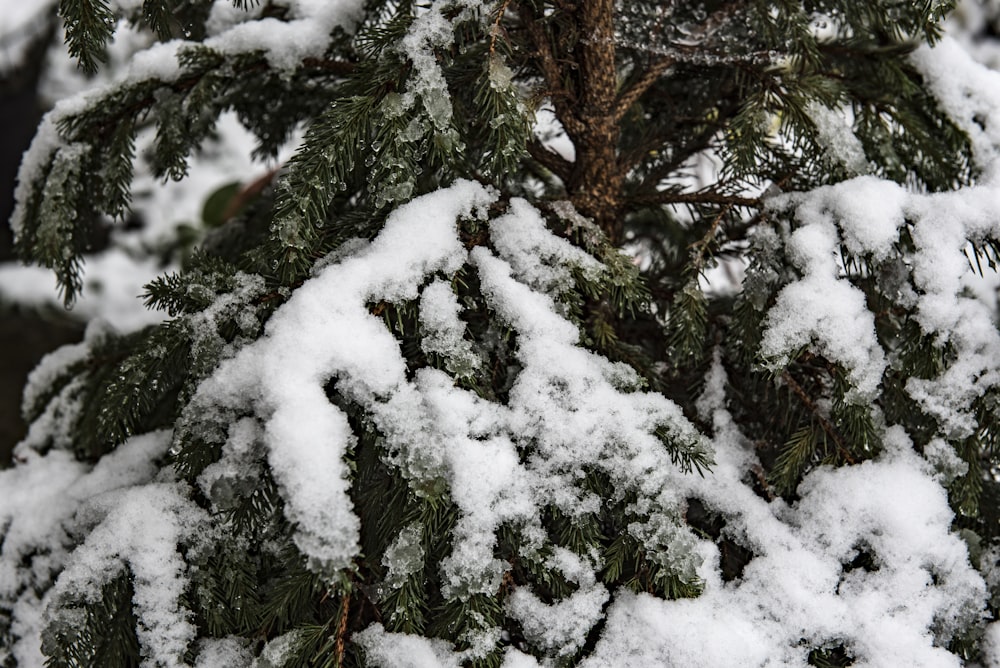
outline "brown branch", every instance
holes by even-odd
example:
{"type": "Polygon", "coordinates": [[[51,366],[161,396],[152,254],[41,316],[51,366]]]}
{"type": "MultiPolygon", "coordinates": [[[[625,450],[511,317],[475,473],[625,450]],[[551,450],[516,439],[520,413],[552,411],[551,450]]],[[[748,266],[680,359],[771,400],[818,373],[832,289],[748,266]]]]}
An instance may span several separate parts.
{"type": "Polygon", "coordinates": [[[576,53],[579,64],[579,116],[583,126],[576,133],[566,128],[576,147],[576,159],[569,189],[573,204],[581,214],[594,220],[602,229],[614,245],[624,241],[623,221],[620,211],[625,174],[620,167],[617,153],[621,130],[614,114],[617,92],[616,44],[614,38],[614,0],[588,0],[576,10],[579,22],[578,29],[583,38],[577,43],[576,53]]]}
{"type": "Polygon", "coordinates": [[[495,54],[495,49],[497,37],[501,29],[501,21],[505,12],[506,12],[511,0],[504,0],[497,12],[497,16],[493,24],[489,49],[489,53],[491,57],[495,54]]]}
{"type": "Polygon", "coordinates": [[[823,416],[816,405],[801,386],[792,376],[788,370],[782,372],[781,377],[819,423],[823,430],[835,443],[839,452],[846,462],[853,465],[857,463],[847,447],[835,426],[823,416]]]}
{"type": "Polygon", "coordinates": [[[691,193],[680,193],[672,191],[663,191],[654,193],[629,197],[629,203],[642,204],[710,204],[723,205],[729,207],[761,208],[763,202],[758,198],[751,198],[728,195],[713,191],[702,191],[691,193]]]}
{"type": "Polygon", "coordinates": [[[512,4],[519,15],[536,52],[537,59],[546,85],[548,95],[556,109],[558,118],[571,136],[582,129],[582,123],[573,111],[576,101],[575,96],[563,85],[563,74],[542,26],[542,19],[529,7],[516,2],[512,4]]]}
{"type": "Polygon", "coordinates": [[[643,73],[641,77],[633,83],[619,95],[614,112],[614,118],[616,122],[620,121],[632,106],[675,62],[674,58],[670,56],[664,56],[643,73]]]}
{"type": "Polygon", "coordinates": [[[234,217],[242,211],[246,205],[259,196],[267,187],[271,185],[282,166],[278,166],[269,170],[249,184],[245,186],[234,195],[227,204],[222,214],[222,220],[227,221],[234,217]]]}
{"type": "Polygon", "coordinates": [[[534,139],[528,143],[527,149],[532,158],[561,179],[565,183],[569,178],[573,165],[558,154],[544,146],[540,141],[534,139]]]}
{"type": "Polygon", "coordinates": [[[335,646],[336,666],[342,666],[345,648],[345,640],[349,615],[350,595],[346,591],[342,596],[341,607],[339,613],[338,623],[335,638],[335,646]]]}

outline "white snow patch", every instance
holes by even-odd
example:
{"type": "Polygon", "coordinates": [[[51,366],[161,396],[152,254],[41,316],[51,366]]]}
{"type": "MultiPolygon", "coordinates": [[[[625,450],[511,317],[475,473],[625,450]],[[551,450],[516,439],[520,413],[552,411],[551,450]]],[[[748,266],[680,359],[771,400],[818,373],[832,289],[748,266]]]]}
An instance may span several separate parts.
{"type": "MultiPolygon", "coordinates": [[[[0,545],[0,605],[12,607],[14,643],[8,650],[22,668],[41,666],[45,663],[40,651],[43,612],[52,597],[50,590],[42,600],[35,593],[35,588],[48,589],[67,565],[76,563],[77,572],[86,571],[93,552],[71,552],[75,534],[91,522],[92,504],[109,504],[136,489],[139,495],[158,470],[155,461],[165,453],[170,441],[170,432],[156,432],[131,439],[103,458],[92,468],[75,460],[67,450],[52,450],[43,456],[29,449],[19,448],[16,453],[20,461],[15,468],[0,471],[0,527],[4,527],[3,541],[0,545]]],[[[167,641],[171,630],[184,631],[159,616],[163,612],[151,612],[146,622],[147,629],[167,632],[167,641]]],[[[146,602],[154,606],[164,602],[148,591],[151,598],[146,602]]],[[[118,538],[108,536],[109,541],[132,541],[127,533],[118,538]]],[[[128,558],[127,548],[119,542],[113,548],[122,550],[122,558],[128,558]]],[[[152,578],[158,566],[152,564],[144,573],[152,578]]],[[[146,509],[138,504],[131,513],[142,513],[146,509]]],[[[5,657],[6,648],[0,648],[0,661],[5,657]]],[[[150,587],[157,587],[149,580],[150,587]]]]}

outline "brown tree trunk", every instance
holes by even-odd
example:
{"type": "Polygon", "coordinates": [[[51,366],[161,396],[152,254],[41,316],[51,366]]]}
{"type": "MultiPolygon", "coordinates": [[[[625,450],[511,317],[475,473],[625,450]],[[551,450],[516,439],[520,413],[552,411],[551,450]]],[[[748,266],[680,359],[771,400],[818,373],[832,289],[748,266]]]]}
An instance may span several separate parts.
{"type": "MultiPolygon", "coordinates": [[[[557,116],[576,149],[575,162],[563,164],[556,170],[565,181],[571,201],[580,213],[596,222],[616,245],[623,241],[623,226],[620,213],[624,179],[618,156],[620,110],[618,110],[616,52],[614,37],[614,0],[586,0],[575,5],[566,4],[565,8],[576,24],[571,32],[577,37],[574,44],[568,46],[561,38],[565,36],[547,31],[542,16],[536,13],[530,4],[516,5],[526,31],[534,45],[539,68],[546,81],[547,95],[552,101],[557,116]]],[[[552,154],[548,159],[559,162],[552,154]]],[[[544,149],[539,147],[537,151],[544,155],[544,149]]]]}
{"type": "Polygon", "coordinates": [[[602,228],[615,245],[623,241],[623,224],[620,213],[623,178],[618,162],[619,124],[615,115],[617,91],[617,74],[614,35],[614,0],[586,0],[578,10],[581,39],[577,46],[576,61],[579,66],[578,111],[578,122],[567,128],[576,148],[576,160],[569,185],[571,200],[579,212],[592,219],[602,228]]]}

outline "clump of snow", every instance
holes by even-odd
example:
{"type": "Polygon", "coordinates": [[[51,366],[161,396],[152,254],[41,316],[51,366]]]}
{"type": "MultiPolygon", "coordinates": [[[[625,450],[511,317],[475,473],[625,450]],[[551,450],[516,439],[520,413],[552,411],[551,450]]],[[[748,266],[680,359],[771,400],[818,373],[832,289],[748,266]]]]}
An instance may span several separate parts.
{"type": "Polygon", "coordinates": [[[50,606],[46,615],[48,624],[75,624],[74,608],[94,603],[100,599],[101,588],[129,569],[134,587],[133,610],[137,618],[136,632],[144,658],[152,665],[171,667],[185,666],[184,655],[197,634],[191,612],[184,608],[182,601],[187,585],[187,564],[178,550],[178,543],[190,540],[207,520],[207,515],[189,500],[181,484],[164,482],[148,484],[94,497],[80,511],[84,525],[93,525],[82,545],[78,546],[53,587],[51,595],[55,607],[50,606]]]}
{"type": "Polygon", "coordinates": [[[555,236],[548,230],[540,214],[524,199],[513,199],[508,213],[490,222],[490,237],[500,256],[511,264],[515,277],[521,282],[540,292],[556,297],[573,286],[572,268],[585,271],[591,275],[599,274],[604,269],[598,261],[566,240],[555,236]]]}
{"type": "Polygon", "coordinates": [[[231,426],[219,460],[207,466],[198,477],[198,484],[203,493],[210,499],[216,507],[223,510],[231,508],[239,501],[241,491],[249,490],[257,483],[259,474],[256,461],[261,454],[262,431],[258,422],[252,418],[244,418],[237,421],[231,426]]]}
{"type": "Polygon", "coordinates": [[[552,653],[556,656],[572,656],[581,648],[590,630],[603,616],[603,607],[609,598],[609,593],[604,586],[596,581],[592,564],[585,564],[580,556],[564,548],[556,548],[546,563],[547,568],[562,573],[569,581],[578,585],[578,589],[569,596],[552,604],[546,604],[526,587],[520,587],[514,590],[507,601],[507,613],[520,623],[526,638],[544,651],[552,653]]]}
{"type": "Polygon", "coordinates": [[[806,110],[815,125],[819,145],[823,148],[830,159],[854,175],[864,174],[869,171],[869,164],[862,144],[851,128],[850,119],[844,109],[832,109],[815,102],[808,105],[806,110]]]}
{"type": "MultiPolygon", "coordinates": [[[[812,191],[808,195],[777,198],[774,206],[794,206],[799,226],[786,241],[789,257],[803,277],[784,286],[767,316],[766,327],[761,343],[761,354],[776,367],[787,365],[791,355],[806,346],[814,345],[822,355],[845,366],[854,389],[854,401],[866,401],[876,394],[887,363],[885,355],[876,337],[873,314],[868,310],[864,293],[843,277],[839,260],[841,239],[837,223],[847,220],[845,237],[860,250],[870,248],[873,253],[887,254],[896,235],[895,218],[902,224],[902,215],[886,218],[866,215],[859,221],[853,216],[859,205],[829,206],[859,195],[872,184],[867,177],[812,191]],[[868,220],[878,221],[873,230],[864,227],[868,220]]],[[[885,189],[874,188],[878,193],[885,189]]]]}
{"type": "Polygon", "coordinates": [[[294,629],[269,641],[265,646],[253,664],[253,668],[283,668],[293,656],[295,650],[302,640],[302,630],[294,629]]]}
{"type": "Polygon", "coordinates": [[[439,639],[429,639],[413,635],[387,632],[378,622],[360,632],[354,634],[352,638],[364,651],[367,665],[382,668],[460,668],[463,658],[461,653],[453,651],[449,642],[439,639]]]}
{"type": "Polygon", "coordinates": [[[22,415],[27,416],[57,379],[66,373],[70,367],[83,361],[89,356],[91,348],[102,341],[109,332],[107,325],[102,320],[95,320],[88,324],[83,341],[77,344],[63,346],[47,354],[29,374],[22,396],[22,415]]]}
{"type": "Polygon", "coordinates": [[[947,486],[956,479],[966,474],[970,465],[958,455],[953,447],[941,438],[934,438],[923,448],[923,456],[933,468],[943,485],[947,486]]]}
{"type": "Polygon", "coordinates": [[[449,6],[449,16],[445,16],[444,7],[441,3],[433,4],[417,15],[400,44],[400,51],[413,64],[414,72],[408,80],[406,90],[401,100],[404,108],[412,107],[419,97],[428,118],[439,131],[447,131],[453,115],[451,100],[443,72],[434,52],[453,44],[455,26],[476,17],[486,15],[482,0],[459,0],[449,6]]]}
{"type": "Polygon", "coordinates": [[[930,91],[949,116],[971,139],[977,166],[987,175],[996,173],[1000,168],[1000,124],[994,111],[1000,107],[1000,73],[980,65],[953,38],[945,36],[935,47],[922,46],[912,54],[911,60],[921,74],[930,91]]]}
{"type": "Polygon", "coordinates": [[[455,294],[449,284],[436,279],[420,293],[419,318],[423,334],[421,345],[423,350],[429,354],[437,354],[446,358],[448,371],[460,376],[469,376],[480,368],[482,362],[472,349],[471,342],[464,338],[465,325],[459,318],[461,307],[455,294]]]}
{"type": "MultiPolygon", "coordinates": [[[[10,648],[0,648],[0,661],[10,652],[20,667],[29,668],[40,667],[45,663],[40,653],[43,612],[52,600],[51,586],[61,571],[74,562],[79,583],[99,577],[104,566],[94,566],[94,551],[71,552],[76,534],[93,525],[101,512],[114,514],[114,503],[131,499],[129,492],[141,493],[157,472],[156,461],[165,454],[170,441],[169,432],[157,432],[132,438],[104,457],[92,468],[75,460],[67,450],[52,450],[44,455],[22,448],[17,451],[21,461],[16,468],[0,471],[0,525],[3,529],[3,539],[0,543],[0,609],[12,610],[14,642],[10,648]],[[47,591],[40,599],[38,591],[47,591]]],[[[161,566],[142,560],[162,556],[161,552],[151,553],[146,557],[139,557],[150,587],[148,603],[153,607],[165,603],[154,590],[160,586],[151,579],[163,573],[161,566]]],[[[109,549],[120,550],[121,559],[129,559],[129,533],[114,537],[115,530],[133,528],[112,524],[105,531],[109,549]]],[[[159,613],[151,611],[145,623],[148,629],[167,632],[168,643],[172,631],[187,633],[159,613]]],[[[139,505],[119,517],[122,522],[147,509],[139,505]]],[[[147,642],[157,644],[156,637],[149,636],[147,642]]],[[[147,517],[139,517],[139,523],[149,521],[147,517]]]]}
{"type": "Polygon", "coordinates": [[[748,457],[749,441],[735,429],[718,391],[721,370],[715,370],[716,381],[702,405],[716,416],[716,465],[711,476],[676,480],[682,494],[698,499],[727,520],[726,532],[755,553],[739,579],[723,583],[718,570],[719,549],[711,543],[701,544],[707,559],[700,571],[706,591],[697,599],[665,601],[643,594],[617,592],[609,608],[606,628],[593,653],[582,662],[583,666],[624,665],[805,666],[811,647],[843,645],[859,665],[960,666],[960,660],[941,646],[952,633],[979,620],[984,610],[985,586],[970,564],[963,541],[949,531],[952,517],[945,492],[926,463],[916,454],[902,429],[893,426],[885,434],[886,450],[878,460],[840,469],[822,468],[808,474],[799,490],[802,499],[793,506],[761,499],[742,481],[748,457]],[[865,549],[877,564],[873,571],[849,565],[865,549]]]}
{"type": "MultiPolygon", "coordinates": [[[[873,313],[867,307],[863,292],[849,281],[842,265],[842,250],[855,258],[869,258],[891,269],[897,266],[912,279],[912,289],[904,278],[894,296],[903,306],[915,308],[916,318],[925,334],[938,345],[951,344],[956,359],[935,379],[911,378],[905,388],[924,411],[938,420],[942,435],[951,440],[963,438],[974,430],[973,401],[1000,382],[1000,336],[994,322],[994,307],[967,289],[972,271],[966,253],[968,242],[1000,237],[995,208],[1000,195],[997,176],[986,173],[981,183],[950,192],[928,194],[908,192],[896,184],[870,177],[861,177],[805,193],[783,195],[770,200],[775,209],[793,208],[797,225],[786,240],[786,251],[801,276],[784,287],[769,314],[760,352],[777,367],[787,363],[789,355],[808,345],[847,369],[858,400],[872,397],[889,362],[875,336],[873,313]],[[898,240],[905,225],[916,249],[904,257],[898,240]]],[[[946,46],[945,56],[954,56],[946,46]]]]}
{"type": "Polygon", "coordinates": [[[225,638],[210,638],[199,641],[200,650],[193,668],[244,668],[253,664],[254,658],[247,640],[242,638],[227,637],[225,638]]]}
{"type": "Polygon", "coordinates": [[[382,563],[386,568],[386,575],[385,584],[392,589],[397,589],[403,585],[408,577],[422,569],[424,565],[424,549],[422,543],[422,528],[419,524],[415,523],[409,525],[402,530],[395,540],[387,549],[382,558],[382,563]]]}

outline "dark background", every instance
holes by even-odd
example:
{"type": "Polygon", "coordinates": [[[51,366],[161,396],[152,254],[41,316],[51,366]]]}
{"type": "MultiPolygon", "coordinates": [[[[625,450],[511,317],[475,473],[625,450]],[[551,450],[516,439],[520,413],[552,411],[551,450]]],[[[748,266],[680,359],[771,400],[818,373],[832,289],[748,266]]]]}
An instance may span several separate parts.
{"type": "MultiPolygon", "coordinates": [[[[27,429],[20,416],[21,393],[28,374],[44,354],[64,344],[78,341],[82,338],[83,324],[57,311],[42,312],[0,302],[0,468],[9,466],[12,448],[24,435],[27,429]]],[[[29,146],[42,113],[36,90],[43,65],[45,52],[54,32],[54,20],[50,18],[39,26],[28,55],[20,67],[6,74],[0,73],[0,262],[12,261],[14,257],[12,234],[8,223],[13,207],[13,195],[18,167],[23,153],[29,146]]],[[[5,47],[0,41],[0,51],[5,47]]]]}

